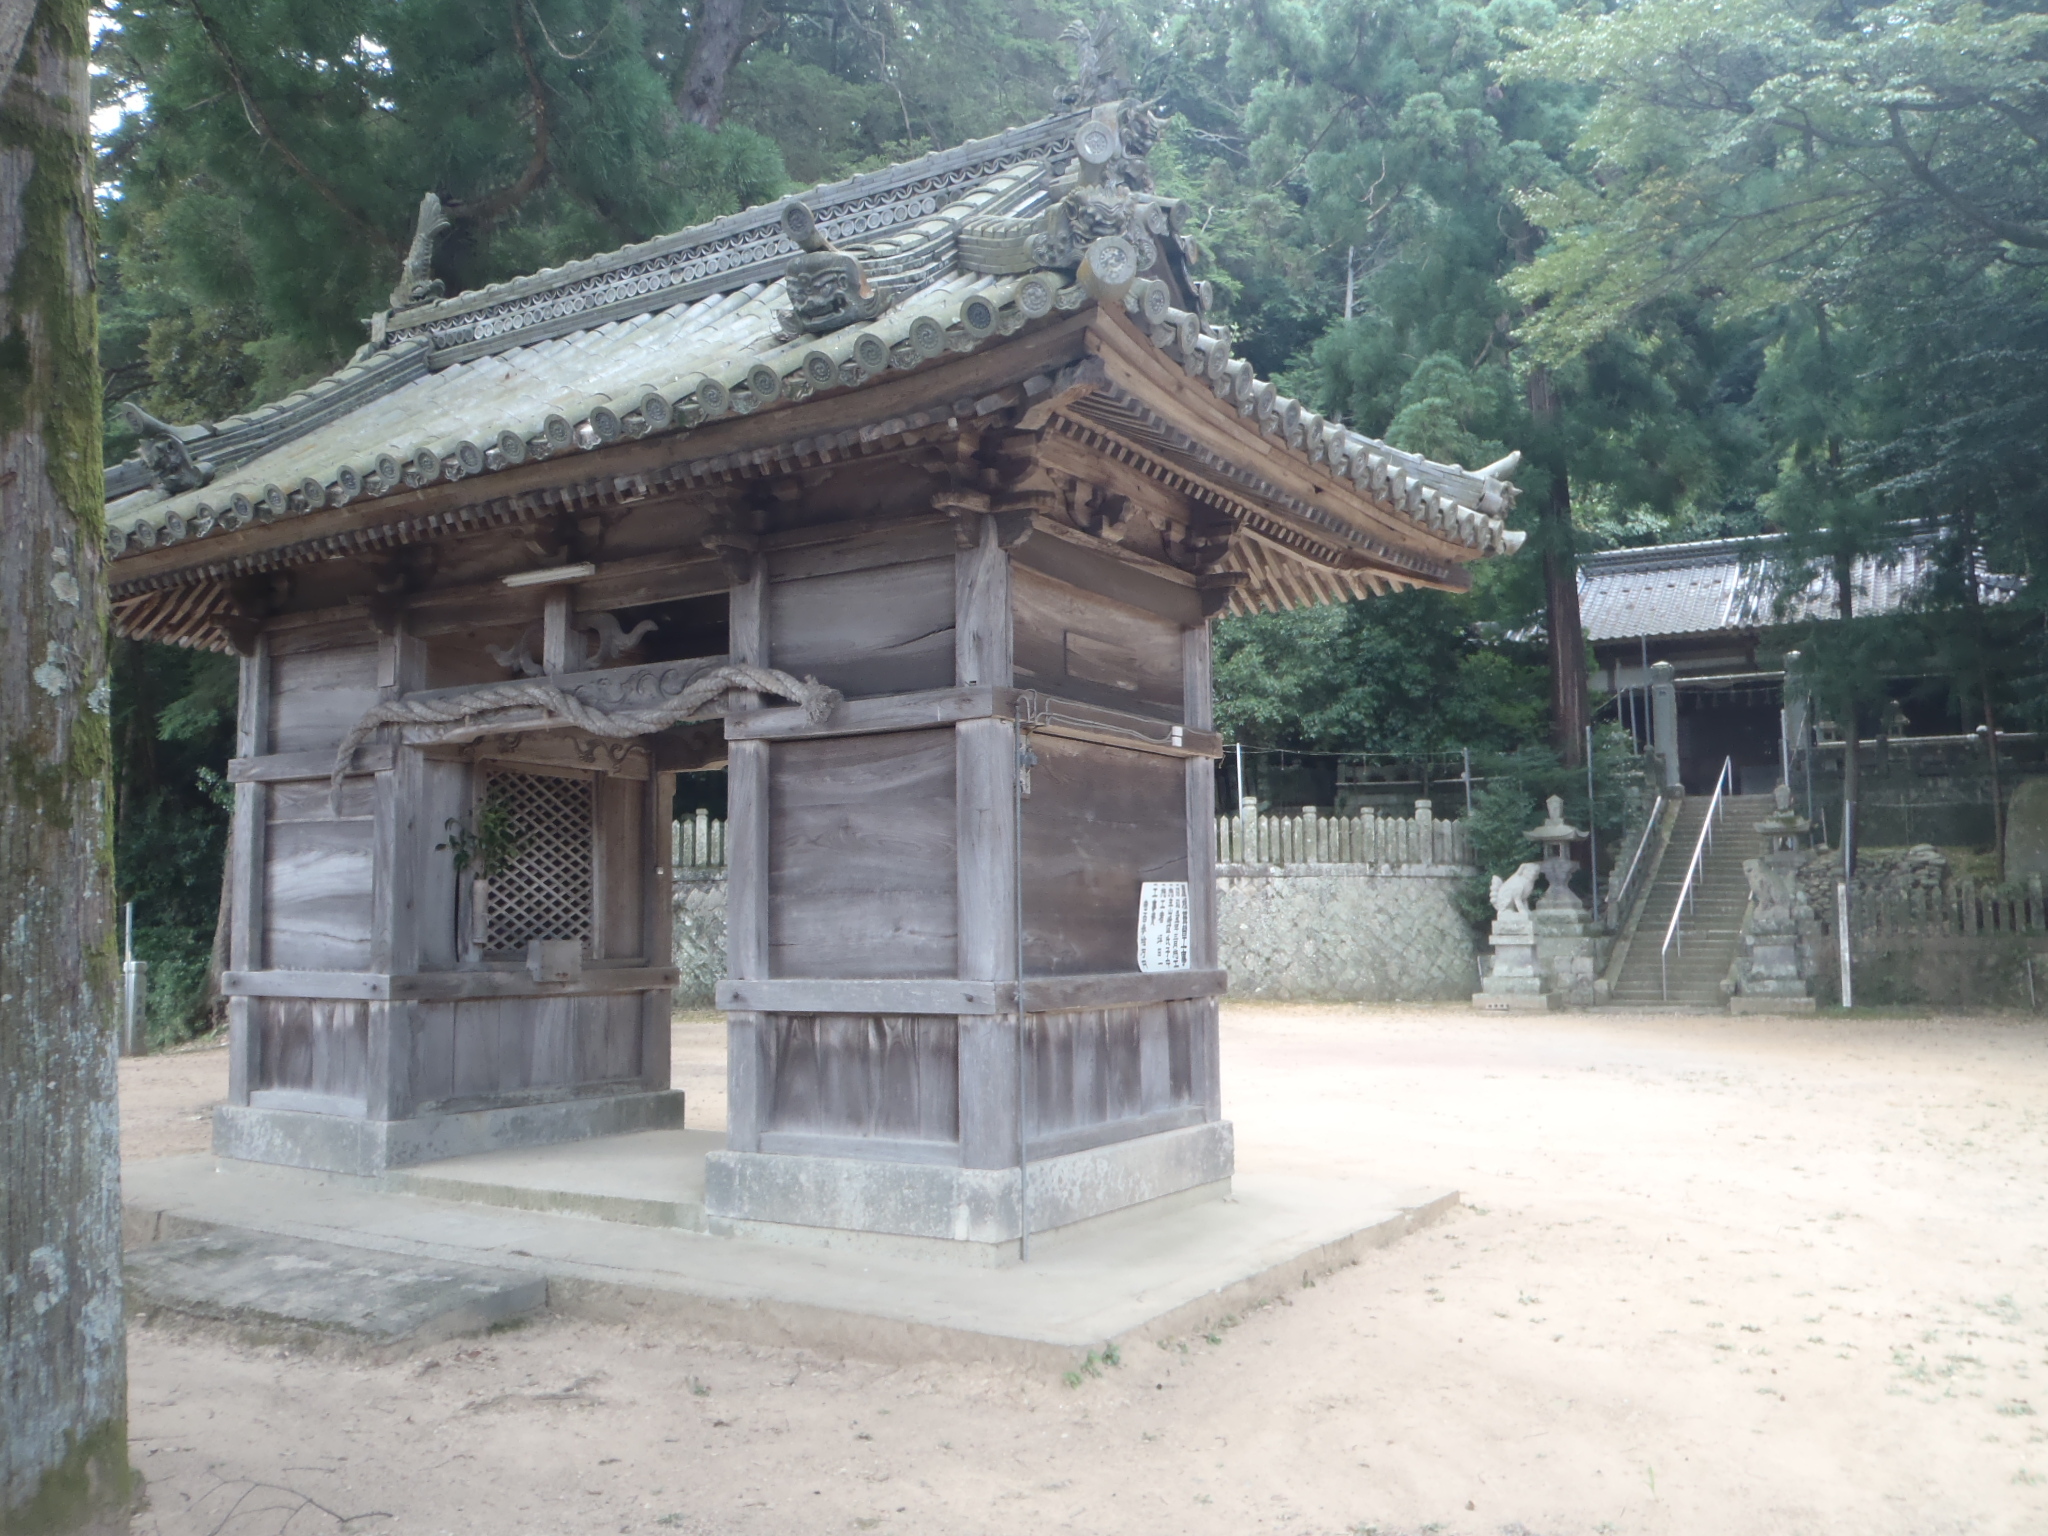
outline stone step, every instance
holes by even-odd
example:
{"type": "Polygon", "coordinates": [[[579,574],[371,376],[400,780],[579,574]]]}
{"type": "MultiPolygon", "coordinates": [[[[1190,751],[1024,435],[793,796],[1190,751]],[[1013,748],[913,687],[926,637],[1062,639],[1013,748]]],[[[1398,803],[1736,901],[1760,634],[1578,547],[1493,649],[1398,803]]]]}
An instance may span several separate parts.
{"type": "Polygon", "coordinates": [[[473,1264],[412,1257],[223,1226],[205,1234],[133,1248],[126,1256],[126,1304],[132,1319],[145,1324],[176,1320],[211,1326],[252,1344],[281,1343],[386,1361],[449,1338],[484,1332],[546,1307],[547,1281],[538,1275],[473,1264]]]}

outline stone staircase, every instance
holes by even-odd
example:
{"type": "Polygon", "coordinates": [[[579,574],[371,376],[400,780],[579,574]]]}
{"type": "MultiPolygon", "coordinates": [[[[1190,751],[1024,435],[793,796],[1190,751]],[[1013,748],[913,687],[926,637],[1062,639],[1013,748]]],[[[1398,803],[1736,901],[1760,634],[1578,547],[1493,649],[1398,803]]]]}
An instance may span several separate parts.
{"type": "Polygon", "coordinates": [[[1681,924],[1682,948],[1675,942],[1670,956],[1668,996],[1660,962],[1661,947],[1707,813],[1710,796],[1688,797],[1680,809],[1676,827],[1655,873],[1633,939],[1609,997],[1609,1004],[1630,1007],[1670,1004],[1724,1006],[1726,999],[1720,988],[1735,957],[1749,890],[1742,863],[1762,851],[1754,827],[1772,808],[1771,796],[1725,796],[1712,845],[1705,852],[1688,916],[1681,924]]]}

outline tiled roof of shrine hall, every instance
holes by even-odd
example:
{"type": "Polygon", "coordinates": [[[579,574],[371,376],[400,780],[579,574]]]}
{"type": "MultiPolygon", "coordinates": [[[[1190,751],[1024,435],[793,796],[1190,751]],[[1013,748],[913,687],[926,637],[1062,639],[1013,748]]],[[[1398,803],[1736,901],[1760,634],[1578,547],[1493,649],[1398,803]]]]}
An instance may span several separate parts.
{"type": "MultiPolygon", "coordinates": [[[[1581,558],[1578,575],[1582,621],[1587,639],[1596,642],[1754,631],[1780,625],[1832,620],[1837,614],[1832,573],[1819,570],[1799,591],[1783,596],[1785,558],[1783,536],[1765,535],[1598,552],[1581,558]]],[[[1901,612],[1923,595],[1936,575],[1942,534],[1935,527],[1906,527],[1887,554],[1859,554],[1851,566],[1851,584],[1856,615],[1870,617],[1901,612]]],[[[2009,602],[2021,585],[2019,578],[1979,571],[1980,592],[1987,603],[2009,602]]]]}
{"type": "MultiPolygon", "coordinates": [[[[1318,478],[1346,481],[1379,521],[1314,505],[1237,466],[1230,495],[1265,506],[1361,560],[1438,585],[1456,579],[1457,563],[1520,546],[1501,518],[1514,501],[1513,458],[1475,472],[1403,452],[1308,411],[1231,355],[1229,330],[1206,319],[1207,285],[1192,280],[1179,203],[1152,194],[1127,104],[1065,114],[601,256],[443,299],[429,272],[440,207],[430,196],[392,309],[372,320],[372,341],[336,373],[267,406],[208,425],[172,427],[133,412],[145,435],[142,455],[108,471],[110,577],[118,604],[123,593],[259,568],[237,556],[240,530],[302,518],[307,549],[322,544],[322,524],[358,526],[361,503],[434,484],[494,474],[636,438],[689,434],[735,416],[782,410],[990,346],[1093,305],[1118,306],[1151,345],[1318,478]],[[171,571],[124,583],[123,565],[141,553],[206,541],[171,571]]],[[[1246,577],[1239,610],[1345,599],[1383,589],[1354,569],[1296,570],[1284,538],[1232,556],[1246,577]]],[[[1182,441],[1181,464],[1196,476],[1221,464],[1182,441]]]]}

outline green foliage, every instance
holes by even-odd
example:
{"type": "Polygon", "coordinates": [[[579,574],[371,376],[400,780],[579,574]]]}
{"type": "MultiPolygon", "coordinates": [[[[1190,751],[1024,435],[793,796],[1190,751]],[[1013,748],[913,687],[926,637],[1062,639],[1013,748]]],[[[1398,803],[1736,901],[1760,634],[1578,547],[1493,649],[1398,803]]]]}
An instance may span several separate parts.
{"type": "Polygon", "coordinates": [[[173,1043],[209,1027],[209,973],[218,916],[230,801],[222,792],[221,772],[231,751],[238,671],[232,657],[121,640],[112,646],[112,722],[116,761],[114,835],[117,900],[136,903],[135,956],[151,964],[149,1035],[156,1044],[173,1043]]]}
{"type": "MultiPolygon", "coordinates": [[[[1656,799],[1646,759],[1637,753],[1629,733],[1613,725],[1595,730],[1591,800],[1584,766],[1565,766],[1555,751],[1535,744],[1480,757],[1474,766],[1487,780],[1474,794],[1472,810],[1464,820],[1479,872],[1453,895],[1460,912],[1477,926],[1490,923],[1494,915],[1489,896],[1489,876],[1505,876],[1541,852],[1524,834],[1544,819],[1544,803],[1551,795],[1561,796],[1565,820],[1595,833],[1603,891],[1656,799]]],[[[1582,869],[1573,880],[1582,897],[1590,893],[1590,882],[1582,869]]]]}
{"type": "MultiPolygon", "coordinates": [[[[1786,596],[1819,579],[1823,593],[1856,600],[1840,580],[1857,554],[1889,554],[1899,518],[1948,518],[1957,580],[1938,585],[1928,603],[1949,609],[1938,654],[1952,685],[2048,718],[2048,662],[2037,596],[2022,595],[2023,625],[1993,617],[1966,576],[1977,560],[2011,572],[2036,569],[2048,518],[2048,256],[2048,18],[2038,5],[1792,3],[1770,0],[1656,0],[1622,9],[1580,12],[1507,64],[1508,83],[1578,78],[1599,91],[1577,141],[1591,174],[1522,194],[1521,204],[1550,240],[1508,287],[1532,312],[1524,333],[1535,356],[1559,362],[1603,345],[1650,310],[1678,303],[1729,336],[1748,334],[1763,366],[1741,422],[1756,444],[1757,514],[1793,536],[1786,596]],[[1990,624],[1999,626],[2004,667],[1986,667],[1990,624]]],[[[1924,669],[1912,626],[1813,626],[1800,636],[1829,705],[1840,717],[1870,705],[1885,674],[1924,669]]]]}
{"type": "Polygon", "coordinates": [[[504,279],[772,199],[786,182],[774,144],[745,126],[711,133],[681,118],[673,100],[681,59],[650,46],[642,8],[625,0],[536,0],[489,8],[442,0],[393,7],[375,0],[212,0],[202,5],[129,0],[107,5],[95,52],[102,96],[135,106],[102,141],[100,172],[116,269],[109,368],[167,417],[215,416],[334,366],[366,339],[365,317],[386,306],[423,192],[437,191],[454,221],[435,262],[451,293],[504,279]]]}
{"type": "Polygon", "coordinates": [[[1503,751],[1541,731],[1548,704],[1540,670],[1506,651],[1485,649],[1470,632],[1468,603],[1446,594],[1417,590],[1363,603],[1222,620],[1215,630],[1216,709],[1219,727],[1229,738],[1253,746],[1318,751],[1375,751],[1421,756],[1469,746],[1503,751]]]}
{"type": "Polygon", "coordinates": [[[491,800],[480,810],[475,828],[467,828],[455,817],[445,823],[446,841],[436,846],[436,851],[450,851],[457,876],[473,868],[480,879],[492,880],[504,871],[518,854],[524,839],[514,825],[509,807],[497,800],[491,800]]]}

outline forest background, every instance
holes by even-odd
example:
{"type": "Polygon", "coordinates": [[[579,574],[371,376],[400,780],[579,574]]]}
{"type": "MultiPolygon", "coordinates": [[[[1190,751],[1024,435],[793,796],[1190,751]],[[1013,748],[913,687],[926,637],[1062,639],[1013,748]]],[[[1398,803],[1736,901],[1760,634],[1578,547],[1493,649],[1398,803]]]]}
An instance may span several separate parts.
{"type": "MultiPolygon", "coordinates": [[[[1476,814],[1508,858],[1538,796],[1558,788],[1584,816],[1583,731],[1597,716],[1576,609],[1575,559],[1593,548],[1778,531],[1787,535],[1786,591],[1827,582],[1841,621],[1782,636],[1806,650],[1835,719],[1871,715],[1888,676],[1928,677],[1965,725],[2030,726],[2048,709],[2048,633],[2034,588],[1995,610],[1979,601],[1978,572],[2032,573],[2048,527],[2048,5],[1832,0],[1379,0],[1024,0],[121,0],[96,7],[102,327],[109,463],[134,447],[119,401],[172,421],[218,420],[319,377],[356,351],[398,270],[421,193],[435,190],[454,221],[435,265],[451,293],[632,242],[1056,111],[1073,63],[1064,28],[1087,27],[1172,127],[1151,158],[1162,189],[1185,198],[1236,350],[1316,409],[1405,448],[1472,465],[1521,449],[1523,553],[1479,566],[1474,589],[1221,622],[1217,631],[1218,719],[1250,748],[1425,755],[1473,748],[1493,781],[1476,814]],[[1847,563],[1894,548],[1902,521],[1943,528],[1943,575],[1903,619],[1859,619],[1847,563]]],[[[155,978],[151,1031],[161,1040],[203,1028],[218,915],[235,668],[212,654],[118,643],[115,664],[117,872],[155,978]]],[[[1602,782],[1623,783],[1619,743],[1605,743],[1602,782]]],[[[1592,809],[1610,830],[1624,813],[1618,793],[1592,809]]]]}

